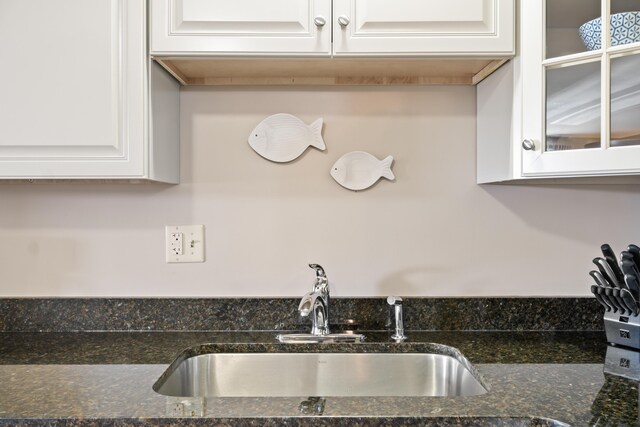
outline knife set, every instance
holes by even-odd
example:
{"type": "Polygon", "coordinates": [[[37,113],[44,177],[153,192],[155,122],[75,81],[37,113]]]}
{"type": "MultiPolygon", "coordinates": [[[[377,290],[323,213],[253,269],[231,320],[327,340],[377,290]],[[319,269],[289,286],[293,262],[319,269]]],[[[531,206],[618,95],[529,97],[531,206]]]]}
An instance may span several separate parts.
{"type": "Polygon", "coordinates": [[[601,305],[605,308],[604,321],[606,334],[608,342],[617,345],[640,349],[640,300],[640,247],[632,244],[620,254],[620,260],[617,259],[614,252],[607,243],[601,246],[603,256],[594,259],[593,263],[597,266],[597,270],[590,271],[589,275],[594,279],[595,284],[591,285],[591,291],[601,305]]]}

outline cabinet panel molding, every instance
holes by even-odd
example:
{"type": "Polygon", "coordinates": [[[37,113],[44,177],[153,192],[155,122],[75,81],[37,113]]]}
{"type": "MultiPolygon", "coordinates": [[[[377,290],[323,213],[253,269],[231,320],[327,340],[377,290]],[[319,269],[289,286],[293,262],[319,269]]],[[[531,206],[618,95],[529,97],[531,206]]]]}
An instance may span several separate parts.
{"type": "Polygon", "coordinates": [[[312,24],[314,0],[273,0],[257,4],[255,1],[239,0],[224,2],[213,2],[206,0],[171,0],[169,9],[170,35],[201,35],[222,36],[226,35],[249,36],[281,36],[287,34],[288,36],[313,37],[312,24]]]}
{"type": "Polygon", "coordinates": [[[433,0],[401,0],[391,3],[381,0],[334,0],[334,54],[339,55],[362,54],[454,56],[453,55],[481,56],[511,56],[514,52],[514,3],[510,0],[453,0],[445,2],[433,0]],[[336,20],[341,17],[348,17],[349,25],[342,25],[336,20]]]}
{"type": "Polygon", "coordinates": [[[150,113],[150,100],[153,96],[150,80],[150,63],[147,47],[145,0],[105,0],[94,2],[83,0],[60,0],[52,3],[35,0],[0,0],[0,54],[8,66],[0,67],[0,78],[8,84],[0,101],[0,179],[153,179],[160,170],[151,170],[157,150],[151,148],[150,113]]]}
{"type": "Polygon", "coordinates": [[[151,28],[151,55],[206,55],[210,56],[223,55],[298,55],[329,56],[331,49],[331,0],[271,0],[267,2],[262,0],[224,0],[213,2],[206,0],[155,0],[150,4],[151,28]]]}

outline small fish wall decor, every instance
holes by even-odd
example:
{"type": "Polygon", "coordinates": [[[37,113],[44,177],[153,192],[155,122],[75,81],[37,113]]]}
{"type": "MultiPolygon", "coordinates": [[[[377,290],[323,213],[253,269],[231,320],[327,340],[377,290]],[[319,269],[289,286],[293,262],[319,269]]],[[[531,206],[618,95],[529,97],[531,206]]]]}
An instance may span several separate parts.
{"type": "Polygon", "coordinates": [[[331,170],[330,173],[336,182],[345,188],[356,191],[363,190],[370,187],[383,177],[389,180],[394,180],[395,176],[391,170],[391,166],[393,162],[393,157],[389,156],[382,160],[378,159],[370,153],[359,151],[355,151],[346,154],[336,161],[331,170]]]}
{"type": "Polygon", "coordinates": [[[248,139],[249,145],[261,156],[271,161],[280,163],[289,162],[297,158],[310,146],[314,147],[322,151],[326,149],[321,133],[323,124],[323,118],[316,119],[312,124],[308,125],[297,117],[287,113],[279,113],[263,119],[251,133],[248,139]]]}

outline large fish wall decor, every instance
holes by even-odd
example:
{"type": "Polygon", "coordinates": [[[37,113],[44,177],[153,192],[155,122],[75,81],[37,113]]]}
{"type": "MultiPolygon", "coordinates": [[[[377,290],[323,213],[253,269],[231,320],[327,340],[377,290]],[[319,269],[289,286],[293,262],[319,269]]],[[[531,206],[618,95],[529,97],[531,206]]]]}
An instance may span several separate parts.
{"type": "Polygon", "coordinates": [[[248,139],[249,145],[261,156],[271,161],[280,163],[289,162],[297,158],[310,146],[322,150],[326,149],[321,133],[324,119],[320,118],[309,125],[291,114],[279,113],[266,118],[255,127],[248,139]]]}

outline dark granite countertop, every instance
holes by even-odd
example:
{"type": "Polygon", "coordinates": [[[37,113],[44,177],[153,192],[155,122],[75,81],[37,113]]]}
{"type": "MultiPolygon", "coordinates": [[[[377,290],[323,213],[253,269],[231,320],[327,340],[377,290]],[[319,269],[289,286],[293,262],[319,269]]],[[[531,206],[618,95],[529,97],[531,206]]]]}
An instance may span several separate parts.
{"type": "MultiPolygon", "coordinates": [[[[383,426],[418,425],[576,425],[640,425],[638,410],[638,383],[602,373],[607,347],[603,332],[514,332],[510,331],[494,332],[410,332],[408,341],[400,344],[391,343],[387,332],[366,332],[367,344],[356,344],[361,351],[396,351],[419,352],[429,348],[426,343],[438,343],[458,348],[476,368],[490,389],[486,395],[461,397],[326,397],[323,416],[302,415],[298,405],[309,396],[297,398],[225,398],[187,399],[158,395],[151,387],[177,355],[187,348],[197,348],[204,343],[212,344],[201,348],[220,352],[287,351],[293,347],[275,343],[273,332],[12,332],[0,333],[0,425],[116,425],[120,426],[159,425],[243,425],[378,425],[383,426]],[[185,417],[184,411],[195,413],[192,417],[185,417]]],[[[314,347],[303,345],[300,351],[314,347]]]]}

